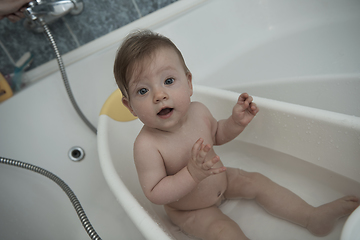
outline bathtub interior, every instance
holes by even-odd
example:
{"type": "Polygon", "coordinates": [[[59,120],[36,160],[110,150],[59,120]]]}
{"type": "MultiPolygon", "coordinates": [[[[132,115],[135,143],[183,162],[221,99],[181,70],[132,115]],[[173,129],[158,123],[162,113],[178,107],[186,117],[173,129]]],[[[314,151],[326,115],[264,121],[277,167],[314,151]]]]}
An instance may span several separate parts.
{"type": "MultiPolygon", "coordinates": [[[[197,83],[238,92],[250,92],[254,95],[287,102],[360,117],[360,106],[353,103],[360,102],[360,97],[357,93],[360,88],[360,77],[359,73],[360,59],[360,49],[357,45],[360,41],[360,30],[357,26],[360,22],[360,17],[350,14],[348,18],[340,17],[342,11],[337,18],[323,22],[319,19],[308,25],[302,21],[303,25],[299,26],[297,20],[292,21],[294,29],[290,30],[283,26],[268,31],[267,35],[251,44],[242,39],[242,44],[233,44],[233,52],[225,56],[219,55],[221,59],[218,63],[214,60],[213,64],[206,73],[201,75],[200,79],[197,83]],[[272,35],[272,31],[277,33],[272,35]]],[[[360,9],[357,3],[353,9],[360,9]]]]}
{"type": "MultiPolygon", "coordinates": [[[[317,206],[346,195],[360,192],[360,181],[358,174],[359,164],[357,158],[360,153],[351,146],[351,152],[347,154],[345,149],[336,151],[347,161],[343,163],[338,172],[339,162],[336,155],[330,159],[325,151],[332,147],[325,136],[329,136],[328,130],[335,126],[326,124],[325,117],[309,118],[308,108],[261,98],[254,99],[262,110],[252,123],[237,139],[223,146],[216,146],[215,150],[226,166],[240,168],[250,171],[256,171],[260,172],[296,193],[311,204],[317,206]],[[289,129],[295,124],[296,134],[289,129]],[[321,129],[317,128],[317,124],[324,125],[321,129]],[[311,129],[315,134],[305,133],[311,129]],[[322,135],[325,139],[319,139],[322,135]],[[294,108],[299,109],[289,111],[294,108]]],[[[118,122],[105,115],[101,115],[99,121],[99,134],[98,140],[100,159],[103,172],[111,188],[119,198],[125,198],[118,183],[124,184],[126,188],[137,201],[130,203],[125,199],[120,200],[129,215],[138,208],[145,212],[131,217],[141,231],[147,231],[143,215],[149,215],[160,229],[178,239],[190,239],[175,226],[171,224],[162,207],[154,204],[147,200],[143,193],[138,180],[131,149],[137,134],[142,127],[142,123],[138,120],[127,122],[118,122]],[[116,176],[109,177],[112,173],[116,176]]],[[[240,225],[247,236],[253,239],[267,239],[270,235],[272,239],[318,239],[300,227],[274,217],[268,214],[253,201],[249,200],[228,200],[220,208],[240,225]]],[[[204,102],[218,119],[228,117],[233,105],[237,98],[237,93],[197,86],[192,100],[204,102]]],[[[355,131],[349,135],[344,130],[349,126],[337,126],[336,131],[344,132],[336,135],[340,140],[335,140],[334,144],[340,144],[340,150],[349,140],[358,145],[360,134],[360,128],[355,123],[355,131]]],[[[344,217],[335,229],[326,239],[339,239],[342,227],[345,221],[344,217]]],[[[144,236],[151,238],[151,232],[143,232],[144,236]]],[[[165,235],[165,239],[171,238],[165,235]]]]}
{"type": "MultiPolygon", "coordinates": [[[[296,12],[294,17],[289,20],[287,27],[286,24],[277,26],[272,30],[257,28],[250,33],[239,30],[238,44],[229,41],[233,50],[224,49],[228,52],[218,55],[221,61],[216,62],[215,58],[210,70],[204,73],[204,80],[212,86],[230,88],[236,83],[240,84],[261,83],[298,78],[307,80],[307,77],[350,77],[353,75],[359,77],[358,67],[360,62],[358,43],[360,39],[360,29],[357,27],[360,21],[359,15],[354,16],[350,13],[349,17],[343,15],[340,9],[338,18],[328,19],[332,16],[327,16],[322,18],[310,17],[308,21],[296,18],[296,12]],[[238,73],[235,81],[233,73],[238,73]],[[222,79],[221,84],[218,79],[222,79]]],[[[352,6],[359,11],[360,9],[359,3],[352,6]]],[[[285,19],[281,19],[282,14],[278,17],[283,21],[288,21],[285,19]]],[[[243,22],[243,19],[236,20],[243,22]]]]}

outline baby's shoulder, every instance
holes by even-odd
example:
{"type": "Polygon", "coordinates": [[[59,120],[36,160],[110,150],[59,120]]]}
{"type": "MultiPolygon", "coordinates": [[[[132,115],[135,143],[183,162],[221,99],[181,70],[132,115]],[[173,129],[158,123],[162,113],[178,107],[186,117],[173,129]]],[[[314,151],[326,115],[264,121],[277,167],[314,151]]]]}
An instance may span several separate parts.
{"type": "Polygon", "coordinates": [[[213,116],[209,109],[203,103],[199,102],[193,102],[191,103],[190,112],[192,116],[194,116],[206,118],[211,119],[213,119],[213,116]]]}
{"type": "Polygon", "coordinates": [[[210,113],[209,109],[202,103],[201,102],[193,101],[195,102],[191,102],[190,109],[192,111],[194,111],[206,113],[210,113]]]}
{"type": "Polygon", "coordinates": [[[196,108],[198,107],[201,108],[199,107],[203,108],[207,108],[206,107],[203,103],[196,101],[192,101],[191,104],[191,106],[196,108]]]}
{"type": "Polygon", "coordinates": [[[149,132],[149,129],[145,129],[147,128],[144,126],[139,133],[135,140],[134,144],[135,148],[137,146],[143,147],[143,145],[149,146],[152,142],[153,143],[156,138],[154,135],[149,132]]]}

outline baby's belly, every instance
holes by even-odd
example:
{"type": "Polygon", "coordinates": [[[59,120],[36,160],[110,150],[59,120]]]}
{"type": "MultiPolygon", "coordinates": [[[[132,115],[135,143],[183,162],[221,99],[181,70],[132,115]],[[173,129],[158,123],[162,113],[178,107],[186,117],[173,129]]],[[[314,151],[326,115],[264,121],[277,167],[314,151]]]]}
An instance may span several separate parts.
{"type": "MultiPolygon", "coordinates": [[[[221,200],[223,195],[227,188],[227,179],[226,172],[210,176],[203,180],[198,185],[194,190],[184,197],[175,202],[167,205],[171,207],[180,210],[192,210],[204,208],[212,206],[216,204],[221,200]]],[[[222,162],[215,165],[222,165],[222,162]]]]}

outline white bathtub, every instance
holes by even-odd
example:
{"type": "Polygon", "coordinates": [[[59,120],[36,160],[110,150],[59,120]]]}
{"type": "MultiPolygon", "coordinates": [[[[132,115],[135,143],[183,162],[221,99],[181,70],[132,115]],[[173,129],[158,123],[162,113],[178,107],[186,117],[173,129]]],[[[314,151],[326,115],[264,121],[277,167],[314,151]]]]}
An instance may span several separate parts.
{"type": "MultiPolygon", "coordinates": [[[[300,104],[306,107],[256,98],[262,107],[262,115],[240,139],[217,151],[228,165],[237,164],[248,170],[259,170],[292,189],[313,204],[319,204],[344,194],[359,192],[359,143],[358,122],[359,98],[356,90],[359,86],[360,64],[359,1],[277,1],[209,0],[182,0],[111,33],[64,56],[70,83],[79,106],[94,125],[98,124],[100,110],[108,96],[117,88],[112,75],[112,66],[116,50],[127,33],[137,28],[150,28],[171,38],[182,51],[188,66],[193,73],[195,84],[231,89],[237,91],[249,91],[252,95],[300,104]],[[280,109],[267,115],[272,123],[261,126],[270,134],[277,133],[276,140],[271,141],[276,146],[269,146],[257,128],[270,107],[280,109]],[[323,93],[322,82],[327,81],[324,85],[329,87],[330,98],[317,105],[305,104],[301,94],[313,92],[306,99],[315,99],[323,93]],[[228,149],[241,141],[241,162],[232,162],[228,149]],[[351,106],[347,112],[331,109],[334,98],[341,102],[340,106],[351,106]],[[280,91],[278,87],[291,89],[290,81],[305,87],[293,89],[291,93],[280,91]],[[275,156],[279,158],[265,163],[261,154],[275,156]],[[301,152],[299,146],[304,146],[314,147],[301,152]],[[320,197],[314,196],[319,188],[323,189],[320,197]],[[246,149],[260,149],[256,155],[246,149]],[[323,132],[330,126],[333,134],[323,132]],[[272,89],[275,93],[271,94],[262,86],[272,89]],[[305,171],[313,174],[304,178],[305,171]],[[251,142],[244,142],[245,135],[251,142]]],[[[112,182],[106,172],[104,178],[97,154],[96,136],[82,123],[71,106],[63,86],[56,62],[52,61],[30,72],[27,76],[33,80],[41,80],[0,105],[0,155],[36,164],[53,172],[66,181],[77,195],[94,227],[103,239],[142,239],[149,236],[148,227],[154,226],[153,230],[166,239],[163,229],[180,238],[184,237],[164,218],[161,206],[153,206],[137,191],[136,176],[126,172],[118,176],[133,195],[120,194],[133,199],[131,208],[124,209],[132,215],[130,220],[123,209],[123,200],[119,197],[119,189],[109,188],[112,182]],[[87,155],[80,163],[71,163],[67,156],[68,150],[77,145],[83,147],[87,155]],[[134,212],[144,213],[144,209],[150,212],[150,218],[160,218],[160,225],[145,219],[134,218],[134,212]]],[[[40,176],[7,166],[0,165],[1,199],[0,239],[88,239],[69,202],[57,186],[40,176]],[[44,205],[49,209],[40,215],[39,211],[44,205]]],[[[265,224],[287,229],[284,235],[273,237],[279,239],[289,239],[288,235],[294,231],[299,234],[299,239],[313,239],[304,230],[268,216],[253,203],[240,201],[227,203],[222,207],[246,229],[259,218],[267,219],[265,224]],[[252,217],[251,221],[240,219],[243,215],[252,217]]],[[[131,154],[132,134],[121,149],[127,154],[131,154]]],[[[344,220],[333,233],[325,239],[338,239],[344,220]]],[[[128,161],[119,164],[131,164],[130,155],[128,161]]],[[[311,100],[313,104],[320,102],[311,100]]]]}

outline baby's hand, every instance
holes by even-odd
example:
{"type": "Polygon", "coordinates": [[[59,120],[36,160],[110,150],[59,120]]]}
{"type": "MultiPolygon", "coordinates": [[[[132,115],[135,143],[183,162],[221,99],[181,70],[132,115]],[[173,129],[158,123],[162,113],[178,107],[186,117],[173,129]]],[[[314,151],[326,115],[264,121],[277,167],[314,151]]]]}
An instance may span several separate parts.
{"type": "Polygon", "coordinates": [[[192,149],[192,156],[187,166],[189,172],[196,182],[199,182],[211,175],[221,173],[225,171],[227,169],[224,167],[216,168],[212,168],[216,163],[220,161],[220,160],[219,156],[216,156],[211,159],[206,159],[206,157],[211,148],[212,147],[208,144],[204,145],[203,142],[205,141],[201,138],[197,140],[192,149]]]}
{"type": "Polygon", "coordinates": [[[256,105],[256,104],[252,102],[253,98],[249,95],[247,93],[243,93],[239,96],[237,104],[234,106],[232,116],[235,122],[240,125],[245,126],[249,123],[251,122],[251,121],[258,112],[259,110],[256,105]]]}

